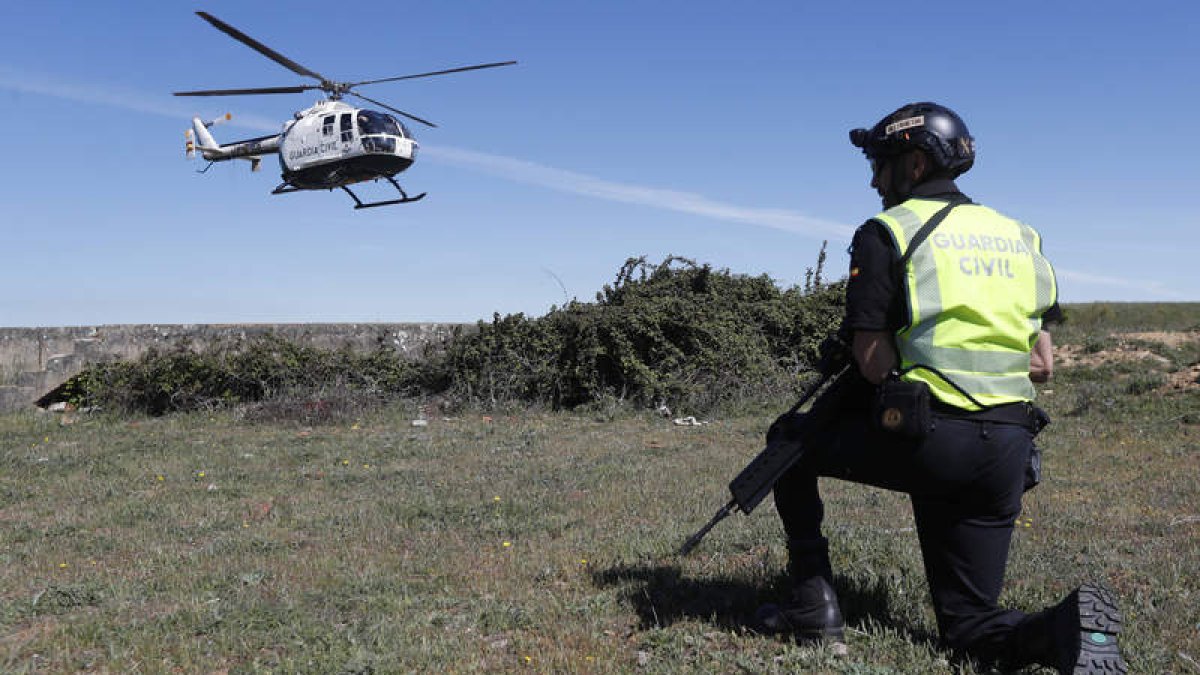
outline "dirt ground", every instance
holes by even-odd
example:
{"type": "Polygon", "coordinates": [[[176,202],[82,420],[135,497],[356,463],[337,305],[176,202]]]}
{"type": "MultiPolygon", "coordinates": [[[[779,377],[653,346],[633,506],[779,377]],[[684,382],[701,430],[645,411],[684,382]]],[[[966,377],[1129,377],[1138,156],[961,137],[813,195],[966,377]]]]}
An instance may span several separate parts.
{"type": "MultiPolygon", "coordinates": [[[[1090,353],[1081,345],[1055,345],[1055,367],[1089,367],[1115,363],[1146,362],[1154,369],[1160,369],[1171,364],[1170,360],[1155,353],[1146,347],[1144,343],[1157,343],[1173,349],[1192,343],[1200,343],[1200,331],[1181,331],[1173,332],[1156,331],[1150,332],[1115,333],[1111,336],[1115,342],[1113,346],[1090,353]]],[[[1200,389],[1200,361],[1168,374],[1168,379],[1161,391],[1165,392],[1192,391],[1200,389]]]]}

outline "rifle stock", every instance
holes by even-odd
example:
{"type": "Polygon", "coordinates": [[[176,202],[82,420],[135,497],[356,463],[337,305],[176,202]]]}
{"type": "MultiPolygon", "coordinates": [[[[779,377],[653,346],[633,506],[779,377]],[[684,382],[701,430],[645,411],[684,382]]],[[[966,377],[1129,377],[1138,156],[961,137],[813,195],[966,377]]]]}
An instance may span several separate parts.
{"type": "Polygon", "coordinates": [[[816,400],[806,417],[798,438],[772,440],[728,485],[732,497],[707,524],[689,538],[679,550],[680,556],[689,554],[713,527],[735,510],[748,515],[771,491],[776,483],[804,454],[804,438],[830,422],[840,406],[840,393],[849,368],[845,367],[835,375],[825,375],[805,390],[800,399],[788,412],[795,413],[827,383],[832,382],[816,400]]]}

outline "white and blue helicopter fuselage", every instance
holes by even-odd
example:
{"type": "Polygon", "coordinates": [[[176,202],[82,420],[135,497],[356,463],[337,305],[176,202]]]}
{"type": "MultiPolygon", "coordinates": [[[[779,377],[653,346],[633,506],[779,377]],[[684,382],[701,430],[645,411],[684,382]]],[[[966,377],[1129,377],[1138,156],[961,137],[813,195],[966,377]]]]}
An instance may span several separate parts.
{"type": "Polygon", "coordinates": [[[271,192],[279,194],[297,191],[342,188],[354,199],[358,208],[419,200],[424,194],[409,198],[392,177],[410,167],[416,158],[419,145],[405,125],[391,115],[373,110],[357,108],[338,100],[326,100],[295,114],[294,118],[285,123],[280,134],[243,140],[223,145],[217,142],[209,130],[214,124],[228,120],[229,116],[206,122],[195,116],[187,138],[187,154],[191,158],[198,149],[203,158],[212,162],[240,159],[251,161],[252,170],[259,170],[262,155],[278,154],[283,182],[271,192]],[[379,179],[390,181],[401,193],[404,199],[365,204],[346,186],[379,179]]]}

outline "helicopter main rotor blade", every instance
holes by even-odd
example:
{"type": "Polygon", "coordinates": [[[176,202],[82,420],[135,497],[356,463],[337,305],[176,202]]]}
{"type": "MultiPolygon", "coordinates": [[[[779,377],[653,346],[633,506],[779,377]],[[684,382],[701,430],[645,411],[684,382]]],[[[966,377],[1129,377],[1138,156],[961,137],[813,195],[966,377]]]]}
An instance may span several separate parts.
{"type": "Polygon", "coordinates": [[[316,85],[299,85],[301,86],[281,87],[237,89],[205,90],[178,92],[174,92],[174,96],[218,96],[264,94],[284,94],[301,93],[315,89],[321,89],[321,87],[316,85]]]}
{"type": "Polygon", "coordinates": [[[372,80],[352,83],[347,85],[352,87],[362,85],[411,79],[454,73],[489,68],[513,65],[517,63],[516,61],[506,61],[468,66],[450,69],[417,74],[372,80]]]}
{"type": "Polygon", "coordinates": [[[328,81],[325,77],[300,65],[212,15],[199,10],[196,14],[224,33],[248,46],[292,71],[298,74],[314,78],[324,83],[328,81]]]}
{"type": "Polygon", "coordinates": [[[436,128],[438,126],[433,123],[406,112],[400,110],[384,103],[353,91],[347,91],[348,94],[352,95],[384,108],[390,111],[401,115],[411,120],[436,128]]]}

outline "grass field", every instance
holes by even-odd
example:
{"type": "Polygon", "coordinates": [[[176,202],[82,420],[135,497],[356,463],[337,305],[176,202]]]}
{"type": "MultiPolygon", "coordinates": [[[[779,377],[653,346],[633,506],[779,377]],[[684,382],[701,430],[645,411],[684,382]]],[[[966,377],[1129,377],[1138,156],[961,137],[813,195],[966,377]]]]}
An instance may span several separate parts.
{"type": "MultiPolygon", "coordinates": [[[[249,422],[238,411],[137,419],[22,414],[0,417],[0,672],[224,673],[261,672],[726,672],[931,673],[974,672],[939,650],[908,504],[905,497],[832,480],[823,483],[837,584],[851,628],[846,656],[754,633],[749,624],[755,608],[785,588],[783,537],[769,500],[750,517],[734,516],[715,530],[692,556],[679,560],[673,551],[726,500],[725,484],[756,451],[773,410],[746,411],[691,428],[648,414],[473,413],[413,427],[416,406],[399,404],[341,424],[307,428],[291,422],[249,422]]],[[[1191,305],[1163,312],[1107,306],[1077,308],[1060,341],[1075,365],[1060,371],[1041,401],[1056,420],[1039,440],[1045,451],[1045,481],[1028,495],[1016,531],[1004,602],[1030,611],[1055,601],[1085,578],[1105,579],[1119,593],[1127,617],[1125,648],[1134,673],[1200,673],[1200,389],[1191,378],[1200,359],[1200,312],[1191,305]]]]}

